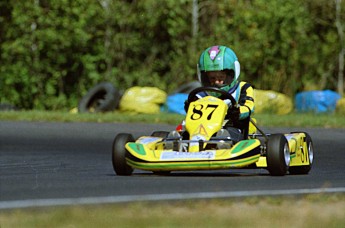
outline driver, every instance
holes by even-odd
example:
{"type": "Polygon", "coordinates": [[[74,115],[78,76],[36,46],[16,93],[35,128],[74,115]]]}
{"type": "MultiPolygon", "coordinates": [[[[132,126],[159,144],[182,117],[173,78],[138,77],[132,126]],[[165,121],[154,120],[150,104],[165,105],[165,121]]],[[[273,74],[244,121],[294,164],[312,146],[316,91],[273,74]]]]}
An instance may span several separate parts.
{"type": "MultiPolygon", "coordinates": [[[[198,78],[202,85],[203,86],[210,86],[219,88],[227,92],[232,95],[239,105],[239,107],[229,107],[226,118],[231,120],[232,126],[242,129],[249,123],[249,118],[254,109],[254,103],[253,88],[248,82],[239,81],[240,71],[240,64],[236,55],[233,50],[225,46],[212,46],[203,51],[199,59],[198,66],[198,78]]],[[[187,111],[189,104],[185,103],[185,110],[187,111]]],[[[208,94],[200,95],[202,97],[208,94]]]]}

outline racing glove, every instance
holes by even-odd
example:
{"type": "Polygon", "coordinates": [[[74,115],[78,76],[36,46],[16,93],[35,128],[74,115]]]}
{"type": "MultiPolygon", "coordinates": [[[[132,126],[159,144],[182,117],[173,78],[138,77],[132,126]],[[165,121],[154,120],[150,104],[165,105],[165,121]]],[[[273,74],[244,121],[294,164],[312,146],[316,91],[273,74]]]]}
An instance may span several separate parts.
{"type": "Polygon", "coordinates": [[[232,107],[232,104],[230,99],[226,99],[222,101],[228,106],[228,108],[232,107]]]}
{"type": "Polygon", "coordinates": [[[187,113],[190,103],[189,104],[188,100],[185,100],[184,105],[184,109],[186,113],[187,113]]]}
{"type": "Polygon", "coordinates": [[[239,107],[232,107],[228,109],[226,116],[226,118],[232,120],[230,121],[235,122],[239,120],[240,115],[240,111],[239,107]]]}
{"type": "Polygon", "coordinates": [[[191,102],[188,102],[188,98],[186,101],[185,99],[184,105],[184,109],[187,113],[190,103],[195,101],[199,99],[201,97],[196,96],[198,97],[196,97],[192,99],[191,100],[190,98],[191,102]]]}

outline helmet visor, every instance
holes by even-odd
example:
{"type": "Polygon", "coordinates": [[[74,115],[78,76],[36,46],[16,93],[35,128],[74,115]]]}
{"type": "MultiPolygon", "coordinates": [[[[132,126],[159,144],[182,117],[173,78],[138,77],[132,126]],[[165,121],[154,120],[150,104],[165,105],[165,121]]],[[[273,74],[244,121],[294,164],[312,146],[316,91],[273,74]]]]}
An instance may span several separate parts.
{"type": "Polygon", "coordinates": [[[225,85],[230,85],[233,80],[233,75],[228,72],[224,71],[210,71],[206,72],[202,72],[202,84],[205,86],[212,86],[221,87],[225,85]]]}

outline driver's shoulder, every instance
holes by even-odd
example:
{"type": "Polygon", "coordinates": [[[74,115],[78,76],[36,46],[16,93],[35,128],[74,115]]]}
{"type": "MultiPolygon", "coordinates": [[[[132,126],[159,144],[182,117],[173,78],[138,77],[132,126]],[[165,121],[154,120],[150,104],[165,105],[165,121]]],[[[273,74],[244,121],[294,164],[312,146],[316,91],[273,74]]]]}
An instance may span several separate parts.
{"type": "Polygon", "coordinates": [[[252,84],[248,82],[244,81],[240,81],[239,84],[241,87],[245,85],[252,86],[252,84]]]}
{"type": "Polygon", "coordinates": [[[244,90],[245,91],[249,88],[255,89],[254,88],[254,86],[252,84],[245,81],[240,81],[239,86],[239,88],[242,92],[244,90]]]}

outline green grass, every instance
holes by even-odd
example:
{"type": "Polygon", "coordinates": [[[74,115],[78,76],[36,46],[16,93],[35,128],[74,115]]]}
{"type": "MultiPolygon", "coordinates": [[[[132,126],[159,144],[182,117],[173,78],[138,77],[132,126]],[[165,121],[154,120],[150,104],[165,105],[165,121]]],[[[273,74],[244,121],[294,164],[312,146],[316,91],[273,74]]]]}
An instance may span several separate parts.
{"type": "Polygon", "coordinates": [[[23,121],[33,121],[68,122],[84,122],[115,123],[119,122],[130,123],[134,122],[151,123],[162,123],[175,124],[183,119],[183,115],[173,114],[140,114],[121,112],[92,113],[74,113],[58,111],[8,111],[4,112],[0,112],[0,120],[23,121]]]}
{"type": "MultiPolygon", "coordinates": [[[[111,123],[124,122],[131,123],[135,122],[148,123],[164,123],[176,125],[185,117],[177,114],[166,113],[154,114],[137,114],[120,112],[94,113],[87,113],[83,114],[77,113],[50,111],[9,111],[5,112],[0,112],[0,120],[23,121],[42,121],[65,122],[90,122],[111,123]]],[[[262,114],[256,114],[252,117],[256,118],[259,126],[270,127],[312,127],[335,128],[345,128],[345,116],[340,114],[324,114],[302,113],[294,113],[286,115],[262,114]]]]}
{"type": "Polygon", "coordinates": [[[141,202],[86,206],[53,207],[30,209],[18,209],[14,210],[0,211],[0,224],[1,228],[13,227],[23,227],[27,228],[34,227],[132,227],[138,228],[143,227],[254,227],[325,227],[329,228],[336,227],[342,227],[345,223],[345,194],[323,194],[319,195],[294,196],[276,197],[252,197],[231,199],[174,201],[156,202],[141,202]]]}

